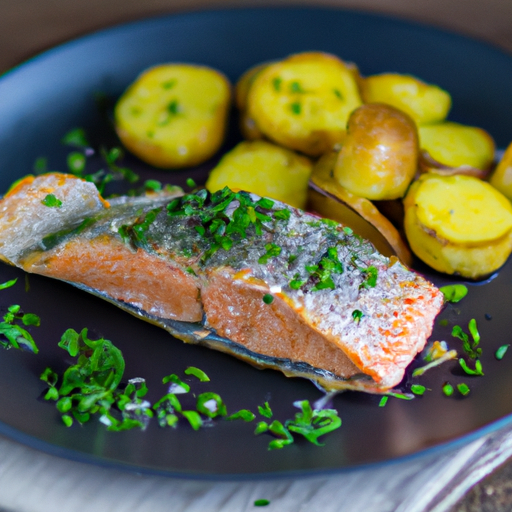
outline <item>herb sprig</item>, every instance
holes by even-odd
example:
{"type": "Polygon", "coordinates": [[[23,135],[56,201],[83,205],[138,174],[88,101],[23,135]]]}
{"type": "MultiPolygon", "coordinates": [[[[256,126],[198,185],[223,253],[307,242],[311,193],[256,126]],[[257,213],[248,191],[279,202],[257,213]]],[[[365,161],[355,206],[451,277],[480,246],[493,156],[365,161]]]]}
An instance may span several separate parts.
{"type": "MultiPolygon", "coordinates": [[[[11,348],[28,350],[37,354],[39,350],[32,336],[22,325],[26,327],[31,326],[40,326],[40,317],[31,313],[23,313],[20,305],[12,305],[7,308],[7,313],[3,316],[3,320],[0,324],[0,345],[7,349],[11,348]]],[[[15,285],[18,279],[14,279],[0,284],[0,290],[7,289],[15,285]]]]}
{"type": "MultiPolygon", "coordinates": [[[[243,191],[235,192],[226,187],[210,195],[205,189],[173,199],[167,206],[167,212],[169,216],[193,216],[197,217],[197,223],[194,227],[199,234],[210,242],[202,257],[203,263],[220,249],[228,250],[234,245],[247,237],[249,228],[253,228],[256,235],[262,235],[266,224],[274,219],[287,221],[290,216],[290,211],[284,208],[273,210],[274,202],[267,198],[261,198],[254,200],[251,194],[243,191]]],[[[270,257],[278,255],[281,249],[274,244],[269,244],[264,255],[262,255],[262,263],[266,263],[270,257]]]]}

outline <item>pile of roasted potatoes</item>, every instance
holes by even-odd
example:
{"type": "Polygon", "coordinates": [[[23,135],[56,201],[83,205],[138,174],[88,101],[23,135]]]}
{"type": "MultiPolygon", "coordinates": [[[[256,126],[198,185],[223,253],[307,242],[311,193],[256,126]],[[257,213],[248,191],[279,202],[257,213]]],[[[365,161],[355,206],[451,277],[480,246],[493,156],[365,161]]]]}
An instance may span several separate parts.
{"type": "Polygon", "coordinates": [[[319,52],[307,52],[289,56],[283,60],[258,64],[244,73],[234,88],[221,72],[204,66],[172,63],[147,69],[126,91],[115,106],[115,124],[118,135],[128,150],[153,166],[174,169],[198,165],[217,153],[224,139],[233,96],[240,115],[240,127],[245,140],[223,156],[210,174],[206,186],[211,192],[227,186],[274,198],[299,208],[305,208],[349,225],[357,233],[372,240],[381,252],[397,255],[406,265],[411,263],[411,251],[435,270],[472,279],[484,278],[502,266],[512,251],[512,143],[499,162],[495,163],[495,144],[492,136],[481,128],[459,124],[446,120],[452,104],[450,94],[441,88],[412,76],[392,73],[363,77],[355,66],[333,55],[319,52]]]}

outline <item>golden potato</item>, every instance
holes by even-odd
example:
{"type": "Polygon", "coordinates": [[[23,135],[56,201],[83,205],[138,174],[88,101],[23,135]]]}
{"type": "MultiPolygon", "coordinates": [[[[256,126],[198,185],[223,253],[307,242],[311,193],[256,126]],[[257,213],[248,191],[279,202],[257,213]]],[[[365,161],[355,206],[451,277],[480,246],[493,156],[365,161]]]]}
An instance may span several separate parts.
{"type": "Polygon", "coordinates": [[[504,154],[493,173],[490,179],[490,183],[510,200],[512,201],[512,142],[507,148],[504,154]]]}
{"type": "Polygon", "coordinates": [[[240,128],[242,133],[245,138],[251,140],[263,138],[263,135],[256,125],[253,120],[246,115],[247,105],[247,100],[250,88],[253,83],[255,78],[259,72],[269,65],[269,63],[261,63],[249,69],[240,77],[235,86],[235,103],[240,112],[240,128]]]}
{"type": "Polygon", "coordinates": [[[427,264],[438,271],[470,278],[477,278],[485,276],[499,268],[505,262],[512,250],[512,205],[503,195],[486,182],[473,177],[461,175],[445,176],[428,173],[421,176],[419,180],[413,183],[404,201],[405,213],[404,226],[407,238],[414,253],[427,264]]]}
{"type": "Polygon", "coordinates": [[[127,149],[146,162],[160,168],[178,168],[196,165],[210,158],[219,148],[224,138],[231,97],[231,87],[227,79],[219,72],[208,67],[188,64],[166,64],[149,69],[140,75],[121,97],[115,107],[115,124],[118,135],[127,149]]]}
{"type": "Polygon", "coordinates": [[[281,145],[304,153],[311,156],[319,156],[343,140],[346,130],[346,122],[351,112],[361,104],[360,96],[354,68],[332,55],[316,52],[293,55],[281,61],[267,65],[256,74],[248,90],[246,111],[242,113],[243,117],[242,125],[251,128],[245,134],[254,137],[263,136],[281,145]]]}
{"type": "Polygon", "coordinates": [[[461,167],[472,167],[478,169],[488,169],[494,160],[495,144],[493,138],[483,129],[451,122],[445,122],[427,126],[419,126],[418,130],[420,142],[420,148],[428,153],[431,158],[445,166],[456,168],[461,167]]]}
{"type": "Polygon", "coordinates": [[[232,189],[241,189],[278,200],[298,208],[305,208],[307,195],[308,182],[312,167],[312,163],[309,158],[297,154],[292,151],[261,140],[241,142],[232,150],[224,155],[217,166],[212,170],[205,186],[210,192],[214,192],[227,186],[232,189]]]}
{"type": "Polygon", "coordinates": [[[448,92],[435,85],[428,84],[412,76],[393,73],[387,73],[366,77],[361,82],[361,87],[363,99],[366,103],[383,103],[391,105],[407,113],[418,124],[428,124],[443,121],[446,117],[451,107],[451,97],[448,92]]]}
{"type": "Polygon", "coordinates": [[[353,112],[348,121],[347,134],[338,156],[334,169],[334,177],[341,185],[354,194],[373,200],[395,199],[403,196],[416,173],[418,160],[418,138],[416,124],[407,114],[388,105],[380,104],[365,104],[353,112]]]}

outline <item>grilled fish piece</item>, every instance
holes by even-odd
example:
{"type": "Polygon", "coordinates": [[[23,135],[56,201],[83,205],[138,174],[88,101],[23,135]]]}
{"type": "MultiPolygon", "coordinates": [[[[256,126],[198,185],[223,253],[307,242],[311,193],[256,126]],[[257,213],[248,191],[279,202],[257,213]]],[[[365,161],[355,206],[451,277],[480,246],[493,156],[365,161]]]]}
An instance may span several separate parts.
{"type": "Polygon", "coordinates": [[[239,357],[259,367],[279,369],[287,375],[307,377],[326,390],[353,389],[381,393],[399,384],[407,367],[429,338],[434,319],[443,304],[443,296],[437,288],[394,258],[385,258],[368,242],[353,234],[349,228],[252,194],[225,189],[209,197],[204,190],[188,195],[178,189],[136,197],[118,197],[106,203],[93,185],[72,176],[54,173],[21,181],[0,201],[0,253],[2,260],[31,272],[63,280],[108,300],[131,313],[160,326],[186,342],[200,343],[239,357]]]}

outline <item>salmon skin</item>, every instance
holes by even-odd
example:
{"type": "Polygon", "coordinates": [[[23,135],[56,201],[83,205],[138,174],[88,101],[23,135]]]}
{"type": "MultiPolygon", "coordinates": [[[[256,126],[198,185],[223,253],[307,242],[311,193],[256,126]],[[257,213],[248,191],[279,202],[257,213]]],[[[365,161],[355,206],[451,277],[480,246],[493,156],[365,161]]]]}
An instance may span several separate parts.
{"type": "Polygon", "coordinates": [[[272,200],[226,189],[210,196],[205,190],[186,195],[178,188],[139,197],[117,197],[108,202],[102,199],[94,185],[69,175],[53,173],[21,180],[0,201],[0,256],[4,261],[31,272],[63,280],[108,300],[135,315],[160,326],[185,342],[200,343],[233,355],[259,367],[279,369],[288,376],[306,377],[325,390],[353,389],[376,393],[386,392],[399,384],[407,367],[430,337],[434,319],[444,303],[442,293],[424,278],[404,266],[398,259],[384,257],[368,242],[353,234],[350,229],[272,200]]]}

